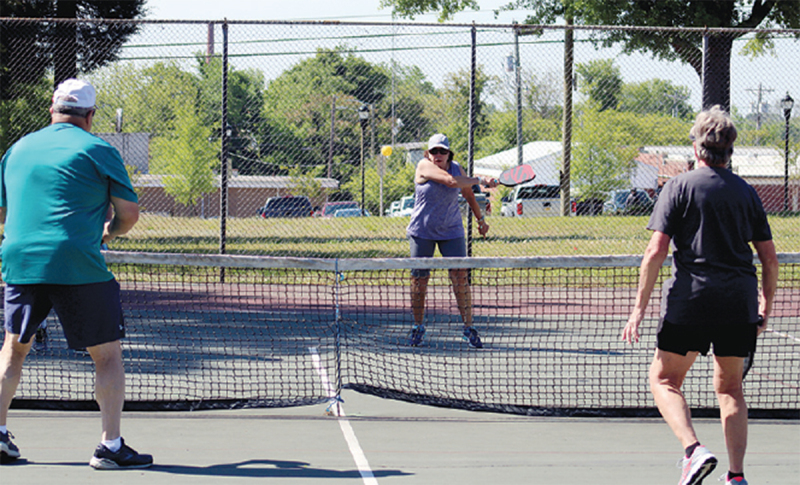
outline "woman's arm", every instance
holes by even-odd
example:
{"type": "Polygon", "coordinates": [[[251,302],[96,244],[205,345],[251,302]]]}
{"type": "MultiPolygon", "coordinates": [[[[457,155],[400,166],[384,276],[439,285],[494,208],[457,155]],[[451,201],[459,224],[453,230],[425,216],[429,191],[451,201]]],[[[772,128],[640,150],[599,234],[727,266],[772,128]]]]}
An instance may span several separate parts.
{"type": "Polygon", "coordinates": [[[430,180],[452,188],[470,188],[470,193],[472,185],[479,184],[488,186],[492,183],[492,179],[485,177],[469,177],[464,175],[462,170],[461,175],[453,176],[435,165],[434,163],[427,159],[423,159],[418,163],[415,178],[415,182],[420,184],[430,180]]]}

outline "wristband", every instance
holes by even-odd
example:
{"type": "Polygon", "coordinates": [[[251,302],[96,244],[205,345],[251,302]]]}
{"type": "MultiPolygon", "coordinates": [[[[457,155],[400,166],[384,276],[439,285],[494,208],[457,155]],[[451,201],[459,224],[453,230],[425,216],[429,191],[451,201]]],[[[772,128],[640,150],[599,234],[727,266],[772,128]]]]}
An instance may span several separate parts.
{"type": "Polygon", "coordinates": [[[484,217],[481,217],[477,219],[478,224],[480,225],[484,223],[485,219],[484,217]]]}

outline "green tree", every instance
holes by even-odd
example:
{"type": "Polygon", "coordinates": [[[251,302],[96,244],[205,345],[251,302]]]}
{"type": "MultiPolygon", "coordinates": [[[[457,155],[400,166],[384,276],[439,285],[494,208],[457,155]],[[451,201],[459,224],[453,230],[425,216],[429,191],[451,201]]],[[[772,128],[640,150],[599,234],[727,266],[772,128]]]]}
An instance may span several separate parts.
{"type": "Polygon", "coordinates": [[[95,119],[97,126],[107,130],[114,126],[116,109],[122,108],[125,121],[124,132],[143,132],[155,137],[175,131],[179,111],[186,106],[196,107],[199,94],[198,77],[185,71],[174,61],[156,63],[149,67],[138,68],[132,64],[116,64],[93,75],[91,80],[97,89],[97,102],[98,112],[95,119]]]}
{"type": "Polygon", "coordinates": [[[49,21],[55,18],[84,19],[134,19],[143,16],[145,0],[55,0],[49,1],[5,0],[0,3],[0,18],[5,18],[0,28],[0,153],[22,136],[47,124],[48,120],[47,111],[49,95],[40,98],[41,91],[50,91],[64,79],[77,76],[78,72],[88,73],[116,59],[120,48],[138,29],[138,24],[65,23],[56,23],[49,21]],[[31,110],[37,114],[34,122],[31,115],[16,109],[31,110]],[[19,18],[36,18],[44,21],[23,21],[19,18]]]}
{"type": "Polygon", "coordinates": [[[576,191],[582,200],[603,198],[607,191],[629,186],[628,181],[638,149],[635,137],[622,126],[630,114],[622,114],[612,110],[601,111],[591,110],[583,113],[582,122],[576,129],[572,165],[572,178],[576,191]]]}
{"type": "Polygon", "coordinates": [[[591,102],[594,103],[599,111],[603,111],[617,108],[622,91],[623,83],[619,68],[614,65],[614,61],[610,59],[604,60],[593,60],[587,63],[580,63],[576,65],[576,72],[579,78],[579,89],[587,94],[591,102]]]}
{"type": "MultiPolygon", "coordinates": [[[[552,24],[564,18],[574,19],[575,23],[586,25],[684,27],[710,27],[748,29],[764,25],[795,29],[800,28],[800,2],[784,0],[687,0],[653,1],[565,0],[513,0],[503,9],[526,9],[531,11],[525,22],[533,25],[552,24]]],[[[663,60],[679,60],[692,66],[698,75],[702,77],[702,39],[698,37],[663,31],[657,35],[645,30],[608,30],[596,33],[595,40],[604,45],[621,44],[625,53],[640,51],[648,52],[663,60]]],[[[726,107],[730,106],[730,58],[733,41],[746,32],[709,36],[709,59],[711,63],[704,87],[704,106],[719,104],[726,107]]],[[[381,6],[392,7],[396,15],[408,17],[430,11],[439,11],[442,20],[461,10],[478,7],[478,0],[381,0],[381,6]]],[[[770,35],[763,34],[759,43],[763,46],[770,35]]]]}
{"type": "Polygon", "coordinates": [[[360,160],[360,130],[356,109],[363,104],[379,105],[389,91],[390,78],[385,69],[371,64],[343,48],[331,49],[320,49],[315,57],[303,60],[269,83],[266,91],[263,112],[267,125],[267,130],[261,134],[262,143],[261,152],[266,161],[285,173],[289,167],[318,165],[327,163],[330,134],[331,107],[334,103],[338,108],[334,130],[334,136],[337,170],[340,163],[358,164],[360,160]]]}
{"type": "Polygon", "coordinates": [[[686,143],[692,120],[674,118],[657,114],[641,114],[611,110],[601,111],[594,109],[588,109],[581,115],[581,122],[575,126],[575,145],[573,149],[572,176],[575,188],[581,199],[602,198],[607,191],[630,186],[629,180],[639,148],[645,145],[677,145],[686,143]]]}
{"type": "MultiPolygon", "coordinates": [[[[399,150],[387,159],[386,168],[383,180],[383,192],[384,208],[388,207],[391,202],[414,193],[414,183],[415,165],[405,162],[405,151],[399,150]]],[[[375,164],[365,166],[364,199],[366,208],[372,215],[379,215],[380,209],[380,177],[375,164]]],[[[361,182],[359,170],[358,176],[354,176],[343,185],[343,189],[351,194],[353,199],[360,202],[361,198],[361,182]]]]}
{"type": "Polygon", "coordinates": [[[212,129],[202,122],[202,118],[196,112],[194,106],[180,106],[175,113],[176,117],[174,121],[175,130],[154,139],[151,146],[151,172],[164,174],[165,191],[186,207],[195,205],[200,198],[214,189],[214,176],[212,168],[218,163],[219,142],[212,139],[212,129]]]}
{"type": "MultiPolygon", "coordinates": [[[[431,101],[427,112],[435,131],[447,134],[451,142],[451,146],[457,157],[466,158],[461,155],[466,153],[468,146],[470,83],[470,70],[460,70],[460,71],[446,75],[443,88],[439,92],[437,98],[431,101]]],[[[475,139],[485,136],[489,125],[490,106],[485,102],[483,94],[490,91],[498,80],[486,74],[484,68],[479,65],[476,70],[475,91],[476,104],[475,109],[475,139]]]]}
{"type": "Polygon", "coordinates": [[[655,113],[684,119],[693,117],[693,110],[689,103],[690,91],[687,87],[677,86],[666,80],[653,79],[638,83],[626,83],[622,85],[618,110],[643,114],[655,113]]]}
{"type": "MultiPolygon", "coordinates": [[[[229,65],[228,80],[228,129],[230,133],[228,149],[232,168],[242,175],[270,175],[270,167],[260,160],[260,148],[259,135],[268,130],[262,111],[265,81],[263,73],[254,69],[238,70],[229,65]]],[[[206,124],[213,127],[219,137],[221,130],[222,78],[222,60],[218,56],[206,61],[205,54],[196,54],[196,62],[198,73],[199,90],[198,107],[206,124]]]]}
{"type": "Polygon", "coordinates": [[[289,170],[289,175],[293,186],[288,191],[295,196],[306,196],[312,201],[317,201],[322,199],[324,194],[320,180],[317,178],[324,176],[323,170],[323,166],[311,167],[313,168],[294,167],[289,170]]]}
{"type": "Polygon", "coordinates": [[[395,63],[386,71],[395,77],[393,97],[387,96],[379,104],[377,110],[379,119],[384,119],[388,122],[379,125],[379,133],[383,133],[380,139],[391,140],[391,132],[392,126],[391,119],[393,102],[395,111],[395,117],[401,121],[402,125],[397,131],[395,139],[399,143],[414,142],[427,139],[434,131],[435,117],[428,115],[427,107],[434,103],[438,97],[435,87],[426,79],[424,74],[418,66],[405,66],[395,63]]]}
{"type": "Polygon", "coordinates": [[[522,84],[522,90],[523,106],[526,114],[531,114],[536,118],[560,121],[562,109],[563,95],[562,79],[560,79],[558,74],[552,71],[541,74],[533,72],[527,72],[523,70],[521,78],[522,84]]]}

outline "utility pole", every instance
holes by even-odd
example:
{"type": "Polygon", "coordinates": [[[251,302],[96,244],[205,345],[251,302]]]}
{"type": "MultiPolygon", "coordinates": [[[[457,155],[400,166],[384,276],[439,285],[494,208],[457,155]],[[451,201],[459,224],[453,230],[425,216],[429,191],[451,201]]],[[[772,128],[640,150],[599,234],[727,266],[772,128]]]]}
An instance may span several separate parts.
{"type": "Polygon", "coordinates": [[[768,89],[763,87],[760,82],[757,89],[751,88],[746,89],[746,91],[751,92],[757,93],[756,112],[756,136],[755,145],[759,144],[760,140],[758,132],[760,131],[761,125],[761,117],[762,95],[764,93],[769,93],[774,91],[774,89],[768,89]]]}

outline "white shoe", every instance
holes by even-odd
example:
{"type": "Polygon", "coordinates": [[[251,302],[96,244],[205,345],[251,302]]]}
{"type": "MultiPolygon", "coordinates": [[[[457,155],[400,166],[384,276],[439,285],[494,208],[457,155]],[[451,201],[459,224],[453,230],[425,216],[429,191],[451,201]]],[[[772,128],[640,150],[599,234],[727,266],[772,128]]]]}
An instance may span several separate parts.
{"type": "Polygon", "coordinates": [[[713,454],[709,452],[705,446],[697,446],[694,450],[690,458],[682,458],[682,476],[679,485],[700,485],[705,477],[709,475],[717,465],[718,460],[713,454]]]}

